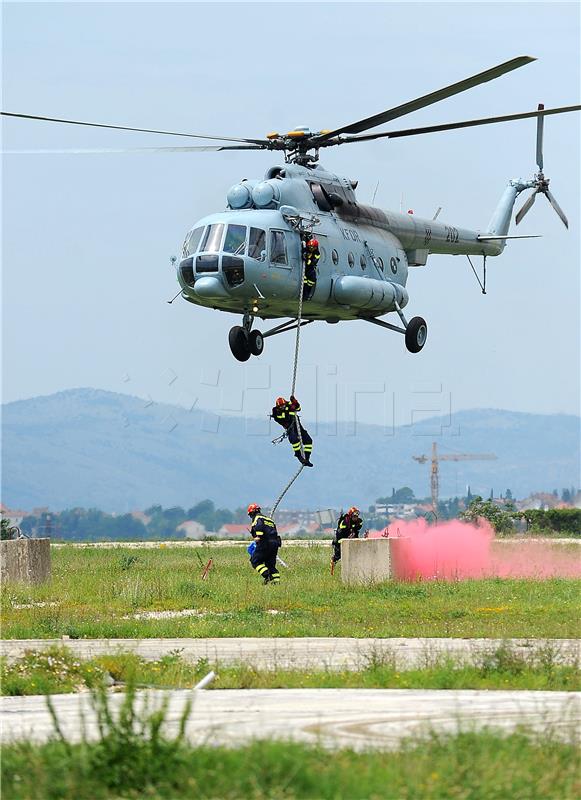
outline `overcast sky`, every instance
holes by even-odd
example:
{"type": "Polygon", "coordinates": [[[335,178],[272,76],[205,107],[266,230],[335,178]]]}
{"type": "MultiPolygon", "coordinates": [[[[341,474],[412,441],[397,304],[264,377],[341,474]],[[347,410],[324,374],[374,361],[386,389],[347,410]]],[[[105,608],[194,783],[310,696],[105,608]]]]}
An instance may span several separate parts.
{"type": "MultiPolygon", "coordinates": [[[[199,133],[255,137],[305,124],[314,129],[337,127],[426,93],[518,55],[536,55],[537,62],[391,124],[406,127],[501,114],[579,103],[579,5],[554,3],[214,4],[3,4],[3,110],[199,133]]],[[[184,235],[198,218],[224,208],[227,189],[243,177],[259,177],[281,158],[274,153],[232,153],[4,156],[3,163],[3,399],[8,401],[85,385],[144,397],[231,412],[260,413],[289,388],[293,342],[291,334],[267,340],[264,356],[243,366],[231,358],[226,334],[240,318],[195,307],[183,301],[167,304],[178,288],[169,258],[179,252],[184,235]]],[[[464,257],[431,256],[427,267],[410,269],[408,315],[427,318],[429,341],[420,355],[406,353],[402,336],[360,322],[329,326],[319,322],[304,330],[298,392],[321,419],[352,417],[371,422],[385,414],[404,424],[415,414],[484,407],[547,413],[579,411],[579,113],[545,120],[545,173],[571,224],[568,232],[541,196],[517,232],[544,236],[510,244],[502,258],[489,260],[489,293],[483,297],[464,257]]],[[[535,172],[535,120],[500,125],[330,149],[321,161],[330,170],[359,180],[358,198],[369,203],[379,179],[376,204],[388,209],[409,208],[429,217],[442,205],[440,220],[462,227],[485,227],[508,179],[535,172]]],[[[3,148],[124,147],[185,144],[177,138],[12,120],[3,121],[3,148]]]]}

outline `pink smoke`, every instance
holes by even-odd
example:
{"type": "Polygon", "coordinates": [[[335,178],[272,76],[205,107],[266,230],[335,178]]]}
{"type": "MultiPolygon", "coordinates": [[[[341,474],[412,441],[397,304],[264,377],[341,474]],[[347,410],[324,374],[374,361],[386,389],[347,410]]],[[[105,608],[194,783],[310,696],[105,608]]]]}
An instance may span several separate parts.
{"type": "MultiPolygon", "coordinates": [[[[423,518],[411,521],[396,521],[389,528],[389,537],[392,541],[392,559],[395,576],[402,580],[417,580],[426,579],[451,580],[488,577],[492,576],[522,578],[581,577],[581,550],[573,549],[580,546],[573,543],[568,547],[529,538],[509,541],[495,538],[494,531],[487,521],[481,520],[479,525],[454,520],[429,526],[423,518]]],[[[376,538],[387,535],[385,530],[381,532],[370,532],[369,538],[376,538]]]]}

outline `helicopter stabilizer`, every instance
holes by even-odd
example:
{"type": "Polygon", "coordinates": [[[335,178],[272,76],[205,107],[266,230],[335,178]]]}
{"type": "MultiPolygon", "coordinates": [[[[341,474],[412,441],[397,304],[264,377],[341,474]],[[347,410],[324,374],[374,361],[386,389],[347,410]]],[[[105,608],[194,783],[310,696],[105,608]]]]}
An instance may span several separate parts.
{"type": "MultiPolygon", "coordinates": [[[[543,169],[544,164],[543,153],[544,121],[544,116],[540,114],[537,118],[536,161],[539,170],[535,175],[533,179],[532,184],[535,190],[527,199],[519,211],[516,215],[515,222],[518,225],[532,207],[538,194],[544,194],[551,205],[567,229],[569,227],[568,219],[549,189],[549,179],[544,176],[543,169]]],[[[538,110],[544,111],[544,105],[539,103],[538,110]]]]}

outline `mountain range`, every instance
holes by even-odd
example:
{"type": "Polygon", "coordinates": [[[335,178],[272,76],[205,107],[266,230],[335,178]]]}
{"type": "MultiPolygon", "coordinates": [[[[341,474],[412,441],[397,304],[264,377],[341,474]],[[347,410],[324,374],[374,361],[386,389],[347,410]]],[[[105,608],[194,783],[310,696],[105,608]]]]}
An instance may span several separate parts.
{"type": "MultiPolygon", "coordinates": [[[[189,507],[207,497],[221,507],[234,508],[252,501],[271,504],[297,469],[288,441],[273,447],[270,440],[281,432],[256,419],[245,419],[156,403],[132,396],[93,389],[74,389],[2,405],[2,501],[7,507],[29,509],[46,506],[54,510],[79,506],[119,512],[146,508],[153,504],[189,507]]],[[[435,418],[386,431],[379,426],[320,423],[310,431],[314,436],[314,470],[304,470],[285,498],[282,508],[366,507],[381,496],[390,495],[393,487],[410,486],[419,498],[429,495],[430,463],[418,464],[411,456],[431,453],[432,440],[437,442],[440,453],[495,453],[498,460],[440,463],[440,496],[463,495],[468,484],[474,494],[502,493],[509,487],[515,497],[523,497],[534,491],[559,489],[579,484],[579,417],[568,415],[542,415],[500,410],[485,409],[456,412],[451,418],[435,418]]]]}

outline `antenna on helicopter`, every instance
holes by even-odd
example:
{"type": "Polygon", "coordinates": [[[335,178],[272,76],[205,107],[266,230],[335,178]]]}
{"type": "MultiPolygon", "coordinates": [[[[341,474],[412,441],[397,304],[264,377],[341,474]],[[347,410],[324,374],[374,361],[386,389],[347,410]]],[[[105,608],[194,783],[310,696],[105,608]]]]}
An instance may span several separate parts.
{"type": "Polygon", "coordinates": [[[376,185],[375,188],[372,199],[371,203],[372,207],[374,204],[378,189],[380,184],[380,180],[378,180],[376,185]]]}
{"type": "MultiPolygon", "coordinates": [[[[534,204],[537,194],[544,194],[567,229],[569,221],[549,189],[549,179],[544,176],[543,169],[543,147],[544,125],[544,114],[537,117],[536,161],[539,171],[535,174],[532,184],[536,189],[525,202],[517,214],[515,220],[516,224],[518,225],[534,204]]],[[[544,111],[544,104],[538,104],[538,111],[544,111]]]]}

